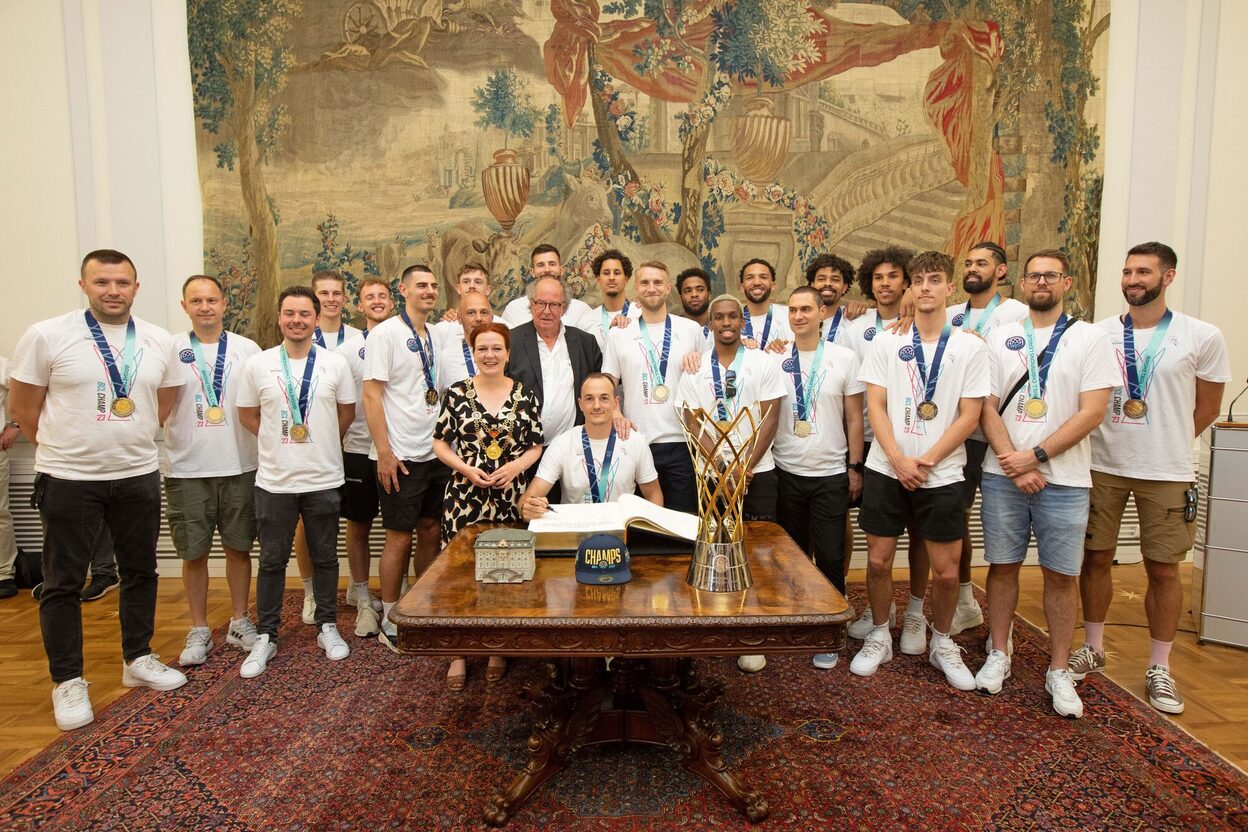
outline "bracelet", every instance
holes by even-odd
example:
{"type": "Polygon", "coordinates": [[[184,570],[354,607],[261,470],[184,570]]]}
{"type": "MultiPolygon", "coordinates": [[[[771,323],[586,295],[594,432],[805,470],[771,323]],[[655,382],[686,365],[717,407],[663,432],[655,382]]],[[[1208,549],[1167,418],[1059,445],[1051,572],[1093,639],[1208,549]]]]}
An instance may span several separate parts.
{"type": "Polygon", "coordinates": [[[16,429],[20,431],[21,427],[19,423],[15,421],[10,421],[5,424],[5,428],[12,428],[16,429]]]}

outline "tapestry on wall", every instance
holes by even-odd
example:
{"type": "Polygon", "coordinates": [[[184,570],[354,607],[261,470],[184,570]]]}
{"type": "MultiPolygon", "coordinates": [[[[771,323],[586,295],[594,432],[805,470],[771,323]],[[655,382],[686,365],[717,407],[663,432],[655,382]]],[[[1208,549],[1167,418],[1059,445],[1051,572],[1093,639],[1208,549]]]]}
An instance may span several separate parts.
{"type": "Polygon", "coordinates": [[[803,3],[785,0],[188,0],[188,20],[205,221],[205,267],[228,285],[231,329],[272,333],[277,292],[321,269],[337,269],[353,283],[366,273],[393,279],[410,263],[428,262],[448,287],[462,263],[481,260],[492,274],[495,308],[524,290],[530,248],[544,241],[559,247],[575,294],[593,298],[590,260],[607,247],[669,264],[672,274],[698,264],[712,273],[716,290],[736,290],[739,265],[754,256],[776,264],[779,298],[785,298],[815,254],[830,251],[856,264],[867,250],[887,244],[946,251],[958,260],[980,239],[1004,244],[1017,277],[1019,254],[1055,244],[1071,254],[1076,311],[1092,313],[1102,177],[1103,74],[1109,17],[1108,0],[889,0],[803,3]]]}

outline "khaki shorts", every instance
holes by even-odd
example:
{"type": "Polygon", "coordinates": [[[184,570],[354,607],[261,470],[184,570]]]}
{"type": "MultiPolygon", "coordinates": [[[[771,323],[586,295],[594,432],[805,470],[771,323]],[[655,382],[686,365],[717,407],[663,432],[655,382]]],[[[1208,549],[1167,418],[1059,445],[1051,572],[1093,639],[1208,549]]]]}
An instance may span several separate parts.
{"type": "Polygon", "coordinates": [[[256,535],[256,524],[254,508],[255,475],[254,471],[232,476],[195,478],[165,477],[166,513],[174,546],[179,557],[184,560],[197,560],[208,553],[212,545],[214,532],[219,531],[223,547],[244,552],[251,551],[256,535]]]}
{"type": "Polygon", "coordinates": [[[1085,539],[1085,548],[1094,551],[1106,551],[1116,549],[1121,521],[1129,495],[1133,495],[1141,530],[1141,552],[1146,559],[1161,563],[1179,563],[1193,547],[1196,523],[1184,520],[1185,493],[1193,483],[1158,481],[1125,477],[1093,471],[1089,519],[1085,539]]]}

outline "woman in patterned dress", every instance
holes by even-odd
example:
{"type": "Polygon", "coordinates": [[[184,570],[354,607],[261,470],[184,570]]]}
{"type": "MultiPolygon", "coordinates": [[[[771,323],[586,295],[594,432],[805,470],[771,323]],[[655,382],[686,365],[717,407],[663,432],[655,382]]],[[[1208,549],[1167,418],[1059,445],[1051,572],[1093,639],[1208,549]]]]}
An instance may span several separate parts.
{"type": "MultiPolygon", "coordinates": [[[[519,522],[518,501],[527,484],[527,471],[542,455],[539,407],[532,393],[503,373],[510,355],[510,333],[506,326],[494,322],[474,328],[468,338],[476,374],[447,388],[434,432],[433,453],[453,471],[446,489],[441,533],[444,546],[463,528],[477,522],[519,522]]],[[[454,657],[448,670],[448,688],[461,691],[466,681],[466,661],[460,657],[454,657]]],[[[503,677],[506,666],[503,657],[490,657],[486,677],[491,683],[503,677]]]]}

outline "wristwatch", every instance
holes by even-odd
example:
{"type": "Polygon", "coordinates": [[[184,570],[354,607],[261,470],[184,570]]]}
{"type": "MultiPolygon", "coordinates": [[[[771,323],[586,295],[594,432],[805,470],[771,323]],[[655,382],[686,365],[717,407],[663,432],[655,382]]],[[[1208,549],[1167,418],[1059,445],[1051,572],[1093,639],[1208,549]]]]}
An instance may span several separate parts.
{"type": "Polygon", "coordinates": [[[848,469],[861,474],[865,469],[865,465],[863,461],[848,463],[848,469]]]}
{"type": "Polygon", "coordinates": [[[10,421],[5,424],[5,428],[12,428],[20,430],[21,429],[19,423],[15,421],[10,421]]]}
{"type": "Polygon", "coordinates": [[[1033,448],[1033,452],[1039,463],[1045,463],[1049,461],[1049,456],[1042,447],[1038,445],[1033,448]]]}

